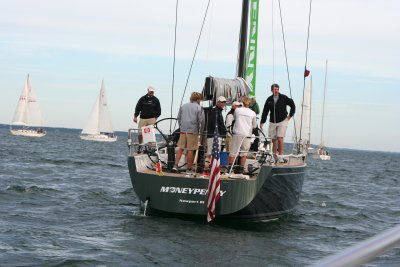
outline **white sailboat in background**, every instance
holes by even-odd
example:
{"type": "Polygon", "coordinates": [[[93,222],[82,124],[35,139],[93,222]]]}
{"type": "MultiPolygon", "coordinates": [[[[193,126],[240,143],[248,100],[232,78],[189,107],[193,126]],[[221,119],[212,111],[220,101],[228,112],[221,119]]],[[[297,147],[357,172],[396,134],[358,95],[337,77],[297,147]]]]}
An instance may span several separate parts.
{"type": "Polygon", "coordinates": [[[10,126],[10,130],[11,134],[20,136],[37,137],[42,137],[46,135],[46,131],[42,127],[43,123],[43,119],[36,95],[30,83],[29,74],[28,75],[24,87],[18,101],[17,107],[13,118],[10,126]]]}
{"type": "Polygon", "coordinates": [[[317,152],[318,155],[321,160],[330,160],[331,158],[327,149],[325,146],[323,137],[324,121],[325,100],[326,92],[327,73],[327,67],[328,61],[326,61],[325,81],[324,86],[323,108],[322,116],[321,135],[321,141],[319,146],[317,152]]]}
{"type": "Polygon", "coordinates": [[[108,105],[104,83],[103,79],[100,91],[93,108],[88,121],[87,122],[80,135],[80,138],[84,140],[96,141],[109,142],[113,142],[117,141],[117,137],[114,132],[108,107],[108,105]]]}
{"type": "Polygon", "coordinates": [[[310,75],[310,79],[306,83],[304,90],[303,100],[301,104],[296,106],[300,107],[300,112],[296,112],[296,131],[293,132],[293,140],[297,140],[296,138],[298,135],[300,142],[304,147],[307,153],[315,153],[314,148],[310,147],[311,127],[311,107],[312,85],[312,78],[310,75]]]}

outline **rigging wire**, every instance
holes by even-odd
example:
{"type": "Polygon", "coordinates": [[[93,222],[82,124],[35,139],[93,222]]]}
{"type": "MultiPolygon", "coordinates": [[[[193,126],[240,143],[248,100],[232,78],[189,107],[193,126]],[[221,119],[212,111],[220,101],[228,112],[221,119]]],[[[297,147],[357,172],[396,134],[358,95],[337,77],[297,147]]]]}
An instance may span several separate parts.
{"type": "Polygon", "coordinates": [[[327,72],[328,64],[328,60],[326,60],[325,75],[324,87],[323,104],[322,121],[321,126],[322,124],[321,131],[321,137],[320,146],[324,146],[323,141],[323,137],[324,121],[325,105],[326,88],[327,78],[327,72]]]}
{"type": "MultiPolygon", "coordinates": [[[[177,33],[178,15],[178,4],[179,0],[177,0],[176,3],[175,21],[174,40],[174,50],[173,63],[172,80],[172,84],[171,93],[172,97],[171,100],[170,117],[172,117],[172,113],[174,98],[174,90],[175,72],[176,54],[176,47],[177,33]]],[[[170,120],[170,134],[172,134],[172,120],[170,120]]]]}
{"type": "Polygon", "coordinates": [[[275,48],[274,25],[274,1],[271,1],[272,8],[271,6],[272,13],[271,17],[272,37],[272,74],[273,78],[272,80],[274,84],[275,82],[275,48]]]}
{"type": "Polygon", "coordinates": [[[203,20],[202,24],[197,41],[196,46],[194,53],[189,71],[186,82],[183,94],[181,100],[180,106],[182,105],[184,96],[186,91],[187,87],[190,77],[192,69],[196,55],[198,47],[202,33],[204,26],[205,21],[208,13],[209,5],[211,0],[209,0],[207,5],[203,20]]]}
{"type": "MultiPolygon", "coordinates": [[[[207,16],[210,3],[211,0],[209,0],[207,5],[203,20],[202,24],[197,41],[196,46],[194,53],[189,71],[186,82],[183,94],[181,100],[180,105],[178,106],[182,106],[183,101],[187,88],[187,87],[191,73],[194,62],[196,55],[198,47],[202,33],[204,27],[205,21],[207,16]]],[[[176,127],[177,122],[175,122],[174,130],[176,127]]]]}
{"type": "MultiPolygon", "coordinates": [[[[302,135],[303,114],[304,103],[305,91],[305,86],[307,67],[308,58],[309,42],[310,29],[311,21],[311,14],[312,0],[310,0],[309,13],[309,19],[308,24],[307,35],[306,50],[305,61],[303,85],[303,90],[302,107],[301,114],[300,129],[300,133],[299,140],[300,142],[302,138],[301,133],[302,135]]],[[[309,142],[312,140],[308,140],[309,142]]]]}
{"type": "MultiPolygon", "coordinates": [[[[292,97],[292,93],[290,79],[288,64],[287,51],[286,47],[286,43],[285,39],[283,22],[282,13],[281,7],[280,0],[278,0],[280,15],[281,26],[283,42],[285,55],[286,65],[287,74],[289,90],[290,94],[290,98],[294,98],[292,97]]],[[[293,117],[294,124],[295,138],[297,141],[297,134],[295,118],[293,117]]]]}

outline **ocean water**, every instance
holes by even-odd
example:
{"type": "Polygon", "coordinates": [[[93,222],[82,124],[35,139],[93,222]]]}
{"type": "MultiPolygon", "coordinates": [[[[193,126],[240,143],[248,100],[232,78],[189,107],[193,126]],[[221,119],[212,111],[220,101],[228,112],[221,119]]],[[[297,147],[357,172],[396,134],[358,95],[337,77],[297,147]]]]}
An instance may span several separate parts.
{"type": "MultiPolygon", "coordinates": [[[[118,142],[109,144],[79,140],[79,130],[49,128],[47,136],[37,139],[12,136],[3,125],[0,129],[0,266],[232,266],[307,266],[377,234],[400,223],[400,153],[392,153],[335,149],[330,149],[332,161],[308,160],[309,164],[299,205],[295,213],[276,221],[224,225],[170,218],[143,216],[130,182],[126,159],[127,153],[126,134],[120,132],[118,142]]],[[[365,266],[400,266],[400,249],[393,249],[365,266]]]]}

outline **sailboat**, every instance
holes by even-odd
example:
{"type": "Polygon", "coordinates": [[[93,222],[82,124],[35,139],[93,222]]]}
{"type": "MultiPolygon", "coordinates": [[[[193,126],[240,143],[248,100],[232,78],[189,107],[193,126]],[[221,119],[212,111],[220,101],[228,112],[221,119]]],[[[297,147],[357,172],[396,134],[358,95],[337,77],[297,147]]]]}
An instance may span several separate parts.
{"type": "Polygon", "coordinates": [[[42,128],[43,124],[43,119],[36,95],[31,84],[29,74],[28,75],[24,87],[18,101],[17,107],[13,118],[10,127],[10,131],[12,135],[34,137],[42,137],[46,135],[46,131],[42,128]]]}
{"type": "Polygon", "coordinates": [[[91,112],[88,120],[79,137],[83,140],[95,141],[108,142],[113,142],[117,141],[117,137],[114,132],[108,107],[108,103],[106,95],[106,91],[103,79],[101,86],[100,92],[98,96],[91,112]]]}
{"type": "MultiPolygon", "coordinates": [[[[269,139],[260,135],[260,146],[258,151],[253,151],[254,157],[247,157],[243,175],[237,176],[227,168],[221,168],[220,179],[220,198],[216,205],[215,220],[266,220],[278,218],[293,211],[299,202],[306,170],[306,154],[301,151],[296,154],[284,155],[286,160],[283,164],[274,159],[269,139]]],[[[155,131],[161,135],[164,140],[156,145],[148,145],[146,149],[147,153],[143,154],[138,151],[139,145],[137,141],[137,129],[128,129],[128,167],[133,188],[138,197],[144,214],[165,215],[188,218],[206,218],[208,213],[207,204],[207,194],[210,176],[201,176],[197,168],[194,177],[187,177],[184,172],[179,173],[171,172],[174,164],[177,130],[165,135],[161,129],[162,122],[171,118],[166,118],[158,121],[154,126],[155,131]],[[161,161],[162,171],[159,165],[161,161]]],[[[249,0],[244,0],[242,7],[242,20],[240,34],[237,78],[231,80],[206,76],[203,94],[211,96],[213,103],[219,95],[224,95],[228,103],[235,100],[239,92],[249,94],[243,81],[246,71],[246,50],[248,34],[247,34],[249,14],[249,0]],[[224,92],[217,90],[222,87],[224,92]]],[[[252,9],[259,7],[252,5],[252,9]]],[[[180,167],[184,171],[185,166],[180,167]]]]}
{"type": "Polygon", "coordinates": [[[297,114],[295,115],[297,123],[296,127],[293,132],[293,141],[296,142],[296,136],[299,135],[300,142],[305,146],[304,149],[307,154],[311,154],[316,153],[310,142],[311,138],[311,108],[312,86],[312,76],[310,76],[309,80],[306,81],[306,84],[304,89],[303,98],[302,102],[296,106],[298,110],[297,114]]]}
{"type": "Polygon", "coordinates": [[[327,149],[324,143],[323,139],[324,121],[325,100],[326,92],[327,73],[327,67],[328,61],[326,61],[325,81],[324,86],[323,105],[322,119],[321,130],[321,141],[317,151],[317,154],[321,160],[330,160],[331,158],[327,149]]]}

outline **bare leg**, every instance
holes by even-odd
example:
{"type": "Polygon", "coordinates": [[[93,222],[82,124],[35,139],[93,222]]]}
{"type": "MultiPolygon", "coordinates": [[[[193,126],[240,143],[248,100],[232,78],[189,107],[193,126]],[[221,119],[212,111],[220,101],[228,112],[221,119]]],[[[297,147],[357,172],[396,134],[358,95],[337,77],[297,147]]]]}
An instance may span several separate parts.
{"type": "Polygon", "coordinates": [[[278,154],[281,155],[283,154],[283,150],[284,144],[283,137],[278,137],[278,154]]]}
{"type": "Polygon", "coordinates": [[[240,160],[240,166],[243,167],[244,167],[245,164],[247,159],[247,156],[242,156],[240,160]]]}
{"type": "Polygon", "coordinates": [[[193,161],[194,156],[192,155],[194,155],[193,150],[188,150],[187,153],[187,169],[190,170],[192,169],[193,161]]]}
{"type": "Polygon", "coordinates": [[[142,140],[143,138],[141,134],[139,134],[138,137],[139,144],[142,144],[142,140]]]}
{"type": "Polygon", "coordinates": [[[183,149],[179,148],[177,152],[176,151],[176,156],[175,165],[178,166],[180,160],[183,152],[183,149]]]}
{"type": "Polygon", "coordinates": [[[276,154],[277,152],[277,139],[272,139],[273,150],[273,154],[276,154]]]}

